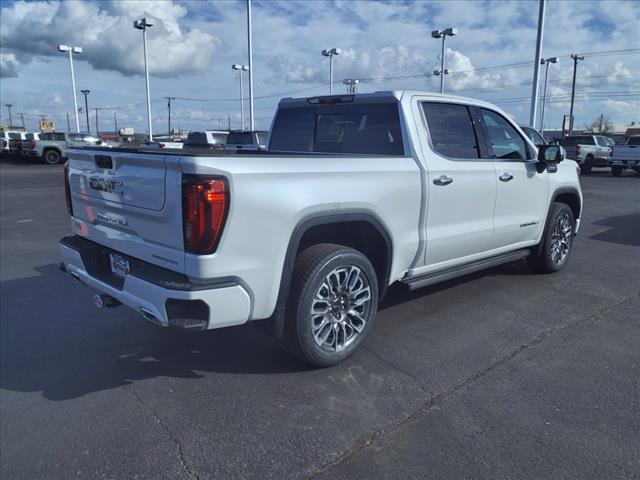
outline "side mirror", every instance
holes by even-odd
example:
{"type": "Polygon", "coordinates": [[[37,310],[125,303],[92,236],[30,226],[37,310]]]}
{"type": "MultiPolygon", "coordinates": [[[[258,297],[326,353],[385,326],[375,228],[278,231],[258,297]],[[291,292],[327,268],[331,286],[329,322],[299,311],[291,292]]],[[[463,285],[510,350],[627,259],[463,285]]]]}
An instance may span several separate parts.
{"type": "Polygon", "coordinates": [[[557,170],[557,164],[561,162],[565,157],[566,152],[562,146],[558,145],[545,145],[539,147],[537,159],[537,169],[540,173],[546,169],[551,172],[557,170]]]}

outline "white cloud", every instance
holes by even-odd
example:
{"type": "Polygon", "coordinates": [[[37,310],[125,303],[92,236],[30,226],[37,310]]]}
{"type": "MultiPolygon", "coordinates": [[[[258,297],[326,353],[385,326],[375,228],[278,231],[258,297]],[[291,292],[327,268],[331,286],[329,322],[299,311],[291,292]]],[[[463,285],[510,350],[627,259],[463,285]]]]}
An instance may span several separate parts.
{"type": "Polygon", "coordinates": [[[171,77],[206,69],[213,53],[220,42],[212,35],[197,29],[186,29],[180,25],[187,13],[187,9],[170,1],[116,1],[102,5],[86,2],[27,2],[20,1],[2,9],[2,27],[0,37],[3,48],[20,53],[19,58],[29,62],[32,55],[59,56],[56,46],[61,43],[81,46],[84,50],[77,60],[89,62],[96,70],[112,70],[128,75],[141,74],[143,70],[142,40],[140,31],[133,28],[132,23],[134,19],[144,16],[153,20],[154,26],[147,31],[149,67],[156,77],[171,77]]]}
{"type": "Polygon", "coordinates": [[[0,53],[0,77],[4,77],[9,78],[18,76],[18,62],[15,54],[11,53],[0,53]]]}

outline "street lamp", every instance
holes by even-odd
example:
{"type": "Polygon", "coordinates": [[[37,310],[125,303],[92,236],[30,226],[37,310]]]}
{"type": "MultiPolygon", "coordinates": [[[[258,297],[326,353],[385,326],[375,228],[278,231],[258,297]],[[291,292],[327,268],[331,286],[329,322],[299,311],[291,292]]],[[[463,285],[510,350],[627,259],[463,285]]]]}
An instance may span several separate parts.
{"type": "Polygon", "coordinates": [[[64,45],[59,45],[57,49],[61,52],[68,52],[70,64],[71,77],[72,81],[72,89],[73,93],[74,105],[76,124],[77,133],[80,133],[79,121],[76,92],[75,79],[72,54],[74,53],[78,54],[82,53],[82,47],[75,47],[64,45]]]}
{"type": "Polygon", "coordinates": [[[432,31],[431,36],[436,39],[442,38],[441,63],[441,69],[434,71],[434,75],[440,75],[440,94],[444,93],[444,75],[449,73],[447,69],[445,69],[445,42],[446,36],[455,36],[458,32],[456,28],[448,28],[443,30],[436,30],[432,31]]]}
{"type": "Polygon", "coordinates": [[[153,141],[152,124],[151,112],[150,93],[149,84],[148,63],[147,54],[146,33],[146,29],[153,26],[153,23],[148,22],[146,18],[142,18],[142,19],[134,21],[133,25],[135,29],[138,29],[142,31],[143,41],[144,59],[145,77],[146,83],[147,105],[148,121],[149,137],[149,141],[153,141]]]}
{"type": "Polygon", "coordinates": [[[543,58],[539,61],[541,65],[546,65],[544,85],[542,105],[541,114],[540,130],[543,134],[544,128],[544,119],[546,103],[546,97],[549,66],[550,63],[557,63],[560,59],[557,57],[550,57],[548,58],[543,58]]]}
{"type": "Polygon", "coordinates": [[[90,90],[81,90],[81,92],[84,96],[85,100],[85,107],[86,119],[87,133],[90,134],[89,116],[88,101],[88,95],[90,92],[90,90]]]}
{"type": "Polygon", "coordinates": [[[322,50],[322,55],[329,58],[329,66],[330,86],[329,93],[332,94],[333,92],[333,73],[332,60],[334,55],[339,55],[342,51],[338,48],[333,48],[327,49],[322,50]]]}
{"type": "Polygon", "coordinates": [[[7,126],[11,127],[12,125],[11,109],[13,105],[11,104],[5,104],[6,108],[7,106],[9,117],[9,125],[7,126]]]}
{"type": "Polygon", "coordinates": [[[245,129],[244,112],[244,97],[243,84],[242,71],[249,71],[248,65],[237,64],[233,64],[231,69],[239,71],[240,91],[240,97],[241,123],[242,131],[246,130],[245,129]]]}
{"type": "Polygon", "coordinates": [[[356,85],[360,83],[358,79],[343,79],[343,84],[347,86],[347,92],[351,94],[355,94],[356,92],[356,85]]]}

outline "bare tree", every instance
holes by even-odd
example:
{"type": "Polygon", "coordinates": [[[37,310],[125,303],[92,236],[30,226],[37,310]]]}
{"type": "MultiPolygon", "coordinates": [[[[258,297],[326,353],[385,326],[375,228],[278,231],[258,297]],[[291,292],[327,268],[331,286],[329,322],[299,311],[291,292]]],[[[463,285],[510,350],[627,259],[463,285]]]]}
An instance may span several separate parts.
{"type": "Polygon", "coordinates": [[[614,125],[608,117],[601,115],[592,122],[584,126],[585,131],[604,134],[610,133],[614,131],[614,125]]]}

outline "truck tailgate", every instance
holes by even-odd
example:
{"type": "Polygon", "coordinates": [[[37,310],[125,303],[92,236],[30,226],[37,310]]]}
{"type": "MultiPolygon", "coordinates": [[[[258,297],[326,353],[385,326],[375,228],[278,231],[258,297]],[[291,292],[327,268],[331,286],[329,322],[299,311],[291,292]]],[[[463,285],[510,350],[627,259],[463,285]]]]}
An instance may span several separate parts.
{"type": "Polygon", "coordinates": [[[141,153],[135,152],[79,149],[69,151],[68,172],[73,211],[75,233],[123,254],[183,273],[184,269],[181,187],[181,172],[178,157],[166,156],[160,153],[141,153]]]}

